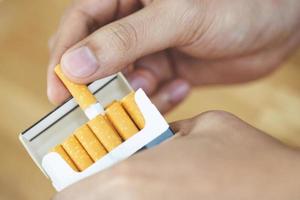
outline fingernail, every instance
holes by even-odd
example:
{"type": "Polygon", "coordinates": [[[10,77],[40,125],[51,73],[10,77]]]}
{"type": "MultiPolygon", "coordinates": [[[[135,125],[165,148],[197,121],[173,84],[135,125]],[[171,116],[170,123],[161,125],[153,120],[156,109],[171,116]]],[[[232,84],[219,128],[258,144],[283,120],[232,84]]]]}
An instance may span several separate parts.
{"type": "Polygon", "coordinates": [[[90,76],[95,73],[98,68],[98,63],[96,58],[92,51],[88,48],[88,47],[84,46],[67,53],[63,55],[61,63],[62,65],[63,70],[68,73],[68,75],[78,78],[84,78],[90,76]]]}
{"type": "Polygon", "coordinates": [[[147,90],[148,86],[147,79],[146,81],[143,77],[139,76],[132,76],[134,77],[130,77],[129,80],[130,84],[134,90],[136,90],[140,88],[144,89],[142,90],[147,90]]]}
{"type": "Polygon", "coordinates": [[[181,101],[186,97],[190,90],[190,88],[189,84],[182,82],[182,83],[174,85],[174,89],[173,92],[171,92],[169,97],[171,102],[176,103],[181,101]]]}

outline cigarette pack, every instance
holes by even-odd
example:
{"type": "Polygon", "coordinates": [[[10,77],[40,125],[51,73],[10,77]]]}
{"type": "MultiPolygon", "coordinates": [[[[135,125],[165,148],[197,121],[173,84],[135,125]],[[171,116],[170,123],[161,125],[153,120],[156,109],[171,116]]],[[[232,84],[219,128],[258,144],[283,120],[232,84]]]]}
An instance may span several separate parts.
{"type": "MultiPolygon", "coordinates": [[[[19,138],[27,151],[36,164],[41,170],[51,181],[56,190],[59,191],[76,182],[103,170],[127,158],[141,150],[154,147],[174,135],[168,124],[160,113],[147,96],[142,89],[138,89],[134,94],[134,99],[144,118],[145,125],[141,130],[126,140],[110,151],[83,171],[79,172],[74,170],[58,153],[50,150],[59,145],[75,131],[79,127],[88,122],[87,118],[73,98],[70,99],[55,109],[29,128],[20,134],[19,138]]],[[[101,101],[102,106],[106,106],[117,100],[120,100],[132,92],[132,89],[122,74],[118,73],[94,82],[88,86],[89,90],[93,93],[96,98],[101,101]]]]}

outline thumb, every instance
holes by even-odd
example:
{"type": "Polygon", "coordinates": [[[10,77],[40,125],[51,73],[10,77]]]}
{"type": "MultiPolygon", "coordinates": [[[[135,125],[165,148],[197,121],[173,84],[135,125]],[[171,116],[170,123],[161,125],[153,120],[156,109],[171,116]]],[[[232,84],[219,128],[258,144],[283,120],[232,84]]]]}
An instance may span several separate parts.
{"type": "Polygon", "coordinates": [[[180,9],[174,6],[171,1],[158,1],[148,6],[133,14],[105,26],[95,32],[68,50],[62,57],[61,61],[62,69],[68,78],[79,83],[88,83],[100,78],[110,75],[119,71],[139,58],[145,55],[165,49],[169,47],[178,45],[181,41],[180,38],[187,29],[183,23],[178,23],[180,9]],[[171,2],[168,6],[165,2],[171,2]]]}

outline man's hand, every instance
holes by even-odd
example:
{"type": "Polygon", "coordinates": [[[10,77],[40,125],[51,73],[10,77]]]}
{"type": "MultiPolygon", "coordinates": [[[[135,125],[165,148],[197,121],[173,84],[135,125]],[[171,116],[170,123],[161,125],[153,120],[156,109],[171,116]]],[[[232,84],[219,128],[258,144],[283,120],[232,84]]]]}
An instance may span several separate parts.
{"type": "Polygon", "coordinates": [[[56,195],[55,199],[71,200],[82,199],[90,200],[97,199],[126,199],[130,200],[165,199],[200,199],[231,200],[235,199],[244,200],[284,200],[300,200],[300,177],[299,173],[300,165],[300,158],[299,151],[288,147],[230,114],[218,111],[213,111],[202,114],[192,119],[174,123],[172,127],[178,134],[172,139],[153,149],[141,152],[112,168],[99,173],[76,184],[56,195]]]}
{"type": "Polygon", "coordinates": [[[298,0],[191,0],[76,0],[69,8],[62,19],[59,29],[50,42],[51,56],[48,74],[48,95],[50,100],[55,103],[61,103],[69,94],[60,82],[53,72],[53,67],[61,61],[64,73],[72,80],[81,83],[87,83],[119,71],[125,68],[130,81],[135,88],[141,87],[151,96],[153,101],[163,113],[167,111],[184,99],[192,85],[233,83],[252,80],[268,73],[277,67],[284,58],[300,43],[300,4],[298,0]]]}

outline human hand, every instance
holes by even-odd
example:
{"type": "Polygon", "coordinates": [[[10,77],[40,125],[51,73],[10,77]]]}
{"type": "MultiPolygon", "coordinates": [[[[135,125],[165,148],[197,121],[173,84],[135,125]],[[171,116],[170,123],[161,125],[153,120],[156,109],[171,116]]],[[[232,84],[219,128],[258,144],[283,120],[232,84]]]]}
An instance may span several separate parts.
{"type": "Polygon", "coordinates": [[[299,151],[288,147],[230,114],[218,111],[213,111],[202,114],[192,119],[174,123],[172,127],[178,134],[172,139],[152,149],[143,151],[113,167],[81,181],[64,190],[56,195],[55,200],[82,199],[90,200],[97,199],[128,199],[132,200],[139,199],[147,200],[158,199],[203,199],[226,200],[238,199],[243,200],[280,200],[284,199],[293,200],[300,200],[300,177],[299,173],[300,163],[299,151]]]}
{"type": "Polygon", "coordinates": [[[234,1],[222,0],[213,0],[209,1],[201,0],[158,0],[154,1],[148,0],[76,0],[69,8],[62,19],[59,29],[50,43],[51,55],[48,74],[48,95],[50,100],[55,103],[61,103],[69,94],[52,71],[57,63],[61,62],[64,72],[71,80],[81,83],[88,83],[126,68],[129,79],[135,88],[141,87],[151,96],[153,101],[162,112],[166,112],[181,101],[187,94],[191,85],[197,85],[233,83],[251,80],[264,75],[276,68],[279,64],[298,44],[300,40],[299,28],[300,18],[300,5],[298,0],[275,1],[271,0],[262,1],[258,0],[238,0],[234,1]]]}

